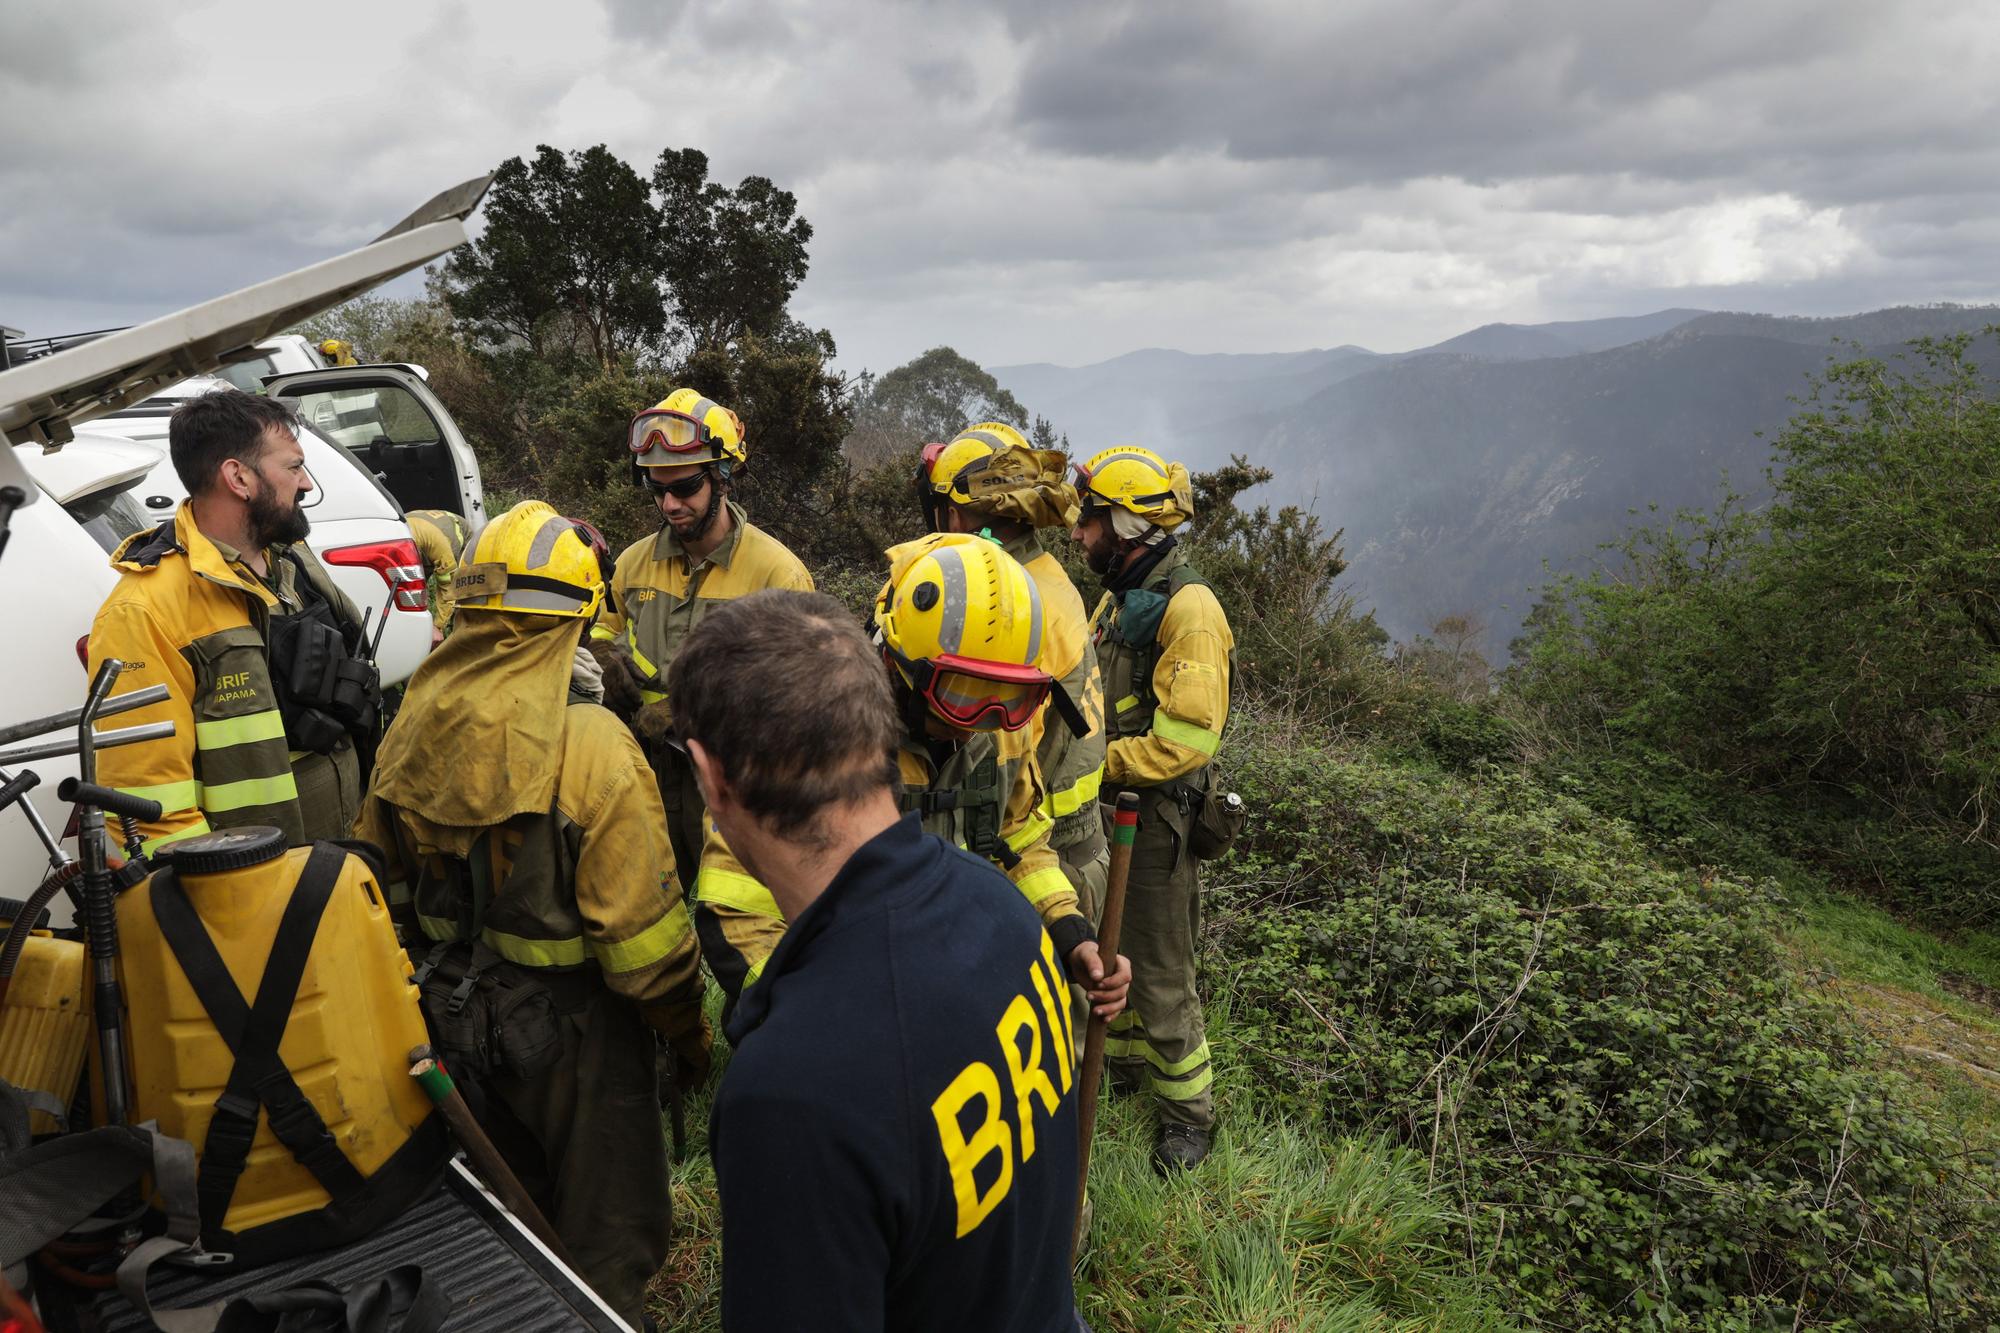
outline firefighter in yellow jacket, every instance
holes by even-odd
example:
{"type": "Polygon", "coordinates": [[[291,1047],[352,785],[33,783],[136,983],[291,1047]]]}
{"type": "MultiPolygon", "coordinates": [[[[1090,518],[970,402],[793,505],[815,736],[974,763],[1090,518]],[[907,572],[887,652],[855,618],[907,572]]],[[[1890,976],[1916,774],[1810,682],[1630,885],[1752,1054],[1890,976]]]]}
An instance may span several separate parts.
{"type": "Polygon", "coordinates": [[[733,411],[685,387],[633,418],[627,437],[635,468],[662,515],[659,532],[628,547],[617,559],[608,606],[590,638],[604,670],[607,704],[629,721],[645,745],[656,774],[681,883],[694,884],[704,847],[704,812],[698,788],[684,754],[670,745],[671,707],[665,684],[667,670],[708,606],[766,588],[812,590],[812,579],[801,562],[783,544],[750,523],[742,507],[728,496],[734,480],[748,462],[744,426],[733,411]]]}
{"type": "Polygon", "coordinates": [[[1041,662],[1083,714],[1089,730],[1081,737],[1045,708],[1028,725],[1028,739],[1048,790],[1043,811],[1053,821],[1049,841],[1094,925],[1101,911],[1108,863],[1108,844],[1096,809],[1104,762],[1103,688],[1084,603],[1059,561],[1040,544],[1037,529],[1065,529],[1079,498],[1069,480],[1067,458],[1058,450],[1034,450],[1013,426],[986,421],[964,429],[951,442],[925,446],[917,480],[929,530],[974,533],[994,540],[1026,569],[1040,593],[1044,630],[1041,662]]]}
{"type": "Polygon", "coordinates": [[[97,759],[100,782],[161,803],[162,818],[141,827],[149,850],[216,829],[258,825],[278,826],[293,844],[344,836],[359,804],[361,773],[357,744],[373,743],[376,672],[360,656],[360,616],[302,541],[310,526],[301,501],[313,490],[290,412],[276,400],[228,389],[190,399],[177,408],[169,424],[169,454],[189,495],[168,523],[130,537],[112,557],[123,576],[97,613],[89,639],[89,670],[114,657],[127,664],[116,693],[165,683],[167,701],[124,715],[120,723],[175,722],[171,738],[104,750],[97,759]],[[308,652],[326,696],[307,697],[290,688],[292,656],[308,652]]]}
{"type": "Polygon", "coordinates": [[[1234,644],[1222,607],[1171,534],[1194,513],[1187,469],[1135,445],[1102,450],[1078,468],[1079,513],[1072,534],[1107,588],[1092,619],[1108,705],[1104,796],[1131,789],[1142,798],[1120,946],[1134,959],[1133,1003],[1112,1024],[1106,1058],[1124,1081],[1149,1083],[1161,1119],[1153,1160],[1160,1170],[1191,1167],[1207,1156],[1214,1118],[1212,1071],[1196,977],[1199,884],[1193,838],[1197,816],[1214,782],[1210,768],[1226,726],[1234,644]]]}
{"type": "MultiPolygon", "coordinates": [[[[1061,725],[1084,730],[1084,721],[1049,673],[1041,669],[1043,615],[1039,590],[1023,568],[994,542],[966,534],[936,534],[890,549],[891,570],[875,608],[877,635],[905,722],[898,758],[903,809],[919,813],[925,829],[998,866],[1040,915],[1072,980],[1092,992],[1123,988],[1130,976],[1122,959],[1109,977],[1098,955],[1095,933],[1048,840],[1052,824],[1028,726],[1045,706],[1059,709],[1061,725]]],[[[731,1000],[756,981],[784,930],[784,919],[767,891],[711,833],[696,894],[695,917],[704,957],[731,1000]]]]}
{"type": "Polygon", "coordinates": [[[612,714],[572,690],[574,650],[604,601],[602,569],[579,525],[530,500],[486,524],[468,549],[456,580],[456,622],[452,635],[421,664],[384,742],[357,834],[384,849],[390,863],[384,882],[421,974],[461,979],[470,1004],[489,996],[492,1020],[455,1024],[427,1003],[434,1036],[450,1066],[470,1072],[486,1094],[482,1123],[548,1217],[594,1287],[636,1327],[646,1285],[664,1260],[673,1219],[650,1028],[672,1044],[689,1083],[705,1073],[708,1057],[697,953],[665,836],[665,821],[649,767],[631,734],[612,714]],[[553,1016],[537,1002],[502,1003],[524,991],[547,993],[553,1016]],[[479,1040],[452,1045],[469,1024],[479,1040]]]}

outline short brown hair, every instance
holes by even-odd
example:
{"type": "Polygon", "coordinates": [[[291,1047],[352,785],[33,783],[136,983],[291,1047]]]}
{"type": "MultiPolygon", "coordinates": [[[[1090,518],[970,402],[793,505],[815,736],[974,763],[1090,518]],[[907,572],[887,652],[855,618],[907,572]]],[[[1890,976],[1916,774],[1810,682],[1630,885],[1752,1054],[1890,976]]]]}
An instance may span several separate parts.
{"type": "Polygon", "coordinates": [[[231,387],[202,394],[183,401],[169,418],[169,452],[176,474],[190,495],[202,495],[213,486],[222,463],[231,457],[253,468],[265,446],[266,433],[274,427],[296,436],[301,425],[292,410],[280,401],[231,387]]]}
{"type": "Polygon", "coordinates": [[[778,835],[812,842],[820,812],[897,782],[901,725],[883,658],[847,609],[828,595],[787,590],[766,590],[710,607],[671,665],[667,685],[679,738],[699,741],[719,765],[746,810],[769,823],[778,835]]]}

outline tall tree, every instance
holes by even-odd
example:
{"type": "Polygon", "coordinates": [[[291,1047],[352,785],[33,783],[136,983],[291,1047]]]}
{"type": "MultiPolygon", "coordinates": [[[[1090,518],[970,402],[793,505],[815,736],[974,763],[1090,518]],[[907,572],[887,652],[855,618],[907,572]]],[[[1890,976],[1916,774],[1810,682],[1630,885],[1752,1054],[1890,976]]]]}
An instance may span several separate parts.
{"type": "Polygon", "coordinates": [[[539,359],[570,345],[587,352],[599,368],[611,368],[619,358],[658,345],[666,330],[667,312],[658,286],[663,257],[661,216],[642,177],[602,145],[567,154],[542,144],[530,163],[514,156],[500,165],[484,205],[485,233],[453,254],[441,266],[437,286],[458,321],[479,340],[495,346],[519,340],[539,359]]]}
{"type": "Polygon", "coordinates": [[[708,179],[708,156],[697,149],[664,149],[655,166],[652,184],[660,199],[663,242],[662,270],[680,323],[695,350],[713,348],[749,335],[763,338],[782,337],[788,318],[788,301],[808,270],[807,247],[814,230],[796,211],[796,197],[762,176],[747,176],[733,189],[708,179]]]}
{"type": "Polygon", "coordinates": [[[863,465],[914,452],[926,442],[948,440],[967,424],[996,419],[1026,431],[1037,429],[1036,441],[1052,448],[1057,432],[1039,417],[1032,422],[1024,406],[989,373],[948,346],[939,346],[874,380],[856,416],[855,428],[846,445],[849,456],[863,465]]]}

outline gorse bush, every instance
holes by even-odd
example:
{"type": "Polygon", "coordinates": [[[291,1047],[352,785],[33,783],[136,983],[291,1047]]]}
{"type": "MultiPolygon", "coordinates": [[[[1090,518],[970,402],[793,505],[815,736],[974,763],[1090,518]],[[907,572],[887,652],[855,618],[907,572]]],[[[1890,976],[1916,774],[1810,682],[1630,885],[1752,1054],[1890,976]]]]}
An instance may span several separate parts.
{"type": "Polygon", "coordinates": [[[1507,1284],[1511,1307],[1550,1327],[1713,1326],[1975,1327],[2000,1311],[2000,1212],[1992,1164],[1958,1159],[1882,1074],[1850,1022],[1795,989],[1769,934],[1767,892],[1752,884],[1660,867],[1630,828],[1518,772],[1487,767],[1457,778],[1313,746],[1270,747],[1239,733],[1236,776],[1260,817],[1210,891],[1212,964],[1231,1006],[1217,1062],[1241,1063],[1273,1106],[1343,1133],[1387,1132],[1425,1158],[1428,1178],[1458,1214],[1464,1263],[1507,1284]]]}

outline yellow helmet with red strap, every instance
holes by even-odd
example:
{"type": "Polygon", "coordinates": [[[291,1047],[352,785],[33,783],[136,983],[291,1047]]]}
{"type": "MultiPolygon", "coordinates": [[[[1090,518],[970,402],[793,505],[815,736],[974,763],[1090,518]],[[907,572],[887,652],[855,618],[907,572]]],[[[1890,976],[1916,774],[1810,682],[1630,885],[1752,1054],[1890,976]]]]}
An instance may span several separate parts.
{"type": "Polygon", "coordinates": [[[1027,725],[1056,682],[1040,665],[1043,619],[1039,590],[1025,569],[994,542],[968,534],[938,533],[889,549],[890,577],[876,600],[875,621],[886,658],[898,677],[943,722],[964,730],[1014,730],[1027,725]]]}

